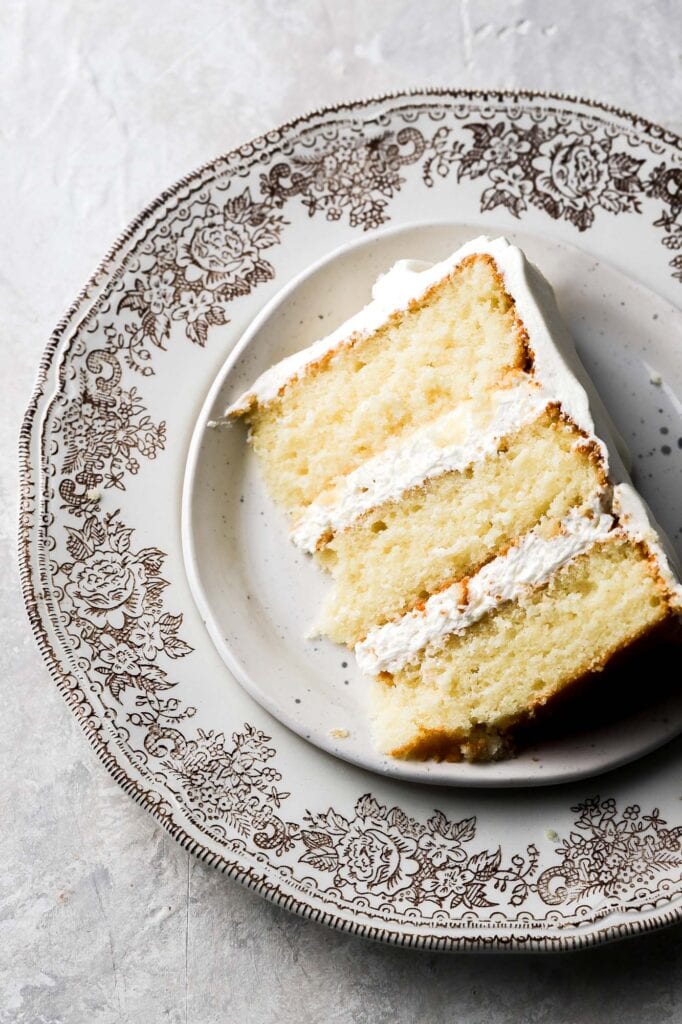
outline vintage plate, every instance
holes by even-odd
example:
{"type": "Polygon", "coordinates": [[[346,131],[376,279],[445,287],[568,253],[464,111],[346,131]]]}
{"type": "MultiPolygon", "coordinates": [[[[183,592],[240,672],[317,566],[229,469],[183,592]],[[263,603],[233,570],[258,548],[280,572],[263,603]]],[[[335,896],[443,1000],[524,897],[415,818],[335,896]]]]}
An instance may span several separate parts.
{"type": "MultiPolygon", "coordinates": [[[[47,349],[21,436],[22,487],[20,553],[25,599],[36,637],[53,676],[97,752],[119,783],[189,849],[284,906],[337,927],[399,944],[441,949],[566,949],[648,930],[682,917],[682,825],[679,740],[605,778],[540,789],[450,789],[416,786],[365,772],[315,748],[273,719],[234,681],[209,638],[188,587],[180,541],[181,492],[188,447],[203,401],[229,352],[266,302],[290,279],[338,246],[388,225],[442,221],[513,233],[519,228],[542,245],[578,245],[598,267],[609,265],[675,307],[681,283],[682,140],[645,120],[591,103],[544,95],[423,91],[313,113],[219,159],[165,191],[126,231],[58,326],[47,349]]],[[[641,459],[639,482],[679,478],[682,452],[678,422],[676,335],[664,346],[653,321],[632,356],[663,383],[625,393],[606,348],[620,343],[628,307],[614,307],[585,277],[594,328],[605,349],[592,351],[616,389],[606,394],[641,459]]],[[[657,511],[679,545],[679,501],[657,511]]]]}
{"type": "MultiPolygon", "coordinates": [[[[382,757],[373,749],[365,704],[367,683],[346,650],[328,641],[303,639],[330,582],[287,542],[288,524],[267,496],[243,427],[207,430],[206,423],[218,423],[228,405],[271,363],[312,341],[341,322],[368,299],[376,276],[403,256],[440,260],[476,234],[476,226],[444,224],[397,227],[349,243],[294,279],[264,307],[230,354],[201,409],[190,446],[184,490],[182,535],[187,575],[197,605],[215,646],[234,675],[265,708],[304,738],[358,766],[408,781],[447,785],[505,786],[555,784],[595,774],[619,766],[661,745],[682,730],[682,688],[657,699],[649,693],[638,710],[614,716],[597,728],[589,721],[553,739],[525,748],[517,758],[490,764],[418,763],[382,757]]],[[[682,395],[682,366],[671,343],[679,313],[662,299],[574,246],[506,231],[553,280],[585,359],[638,456],[663,436],[641,428],[637,408],[647,410],[659,397],[649,369],[654,364],[669,386],[682,395]]],[[[676,499],[682,488],[682,458],[673,472],[639,473],[642,491],[672,530],[676,527],[676,499]]],[[[676,433],[682,435],[682,418],[670,410],[676,433]]]]}

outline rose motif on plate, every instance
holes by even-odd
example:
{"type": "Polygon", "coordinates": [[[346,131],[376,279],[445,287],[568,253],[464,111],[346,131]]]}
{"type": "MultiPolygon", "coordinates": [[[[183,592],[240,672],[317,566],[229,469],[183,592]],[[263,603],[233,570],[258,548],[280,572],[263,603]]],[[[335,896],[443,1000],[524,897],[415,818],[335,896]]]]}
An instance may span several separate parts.
{"type": "Polygon", "coordinates": [[[383,829],[367,827],[356,821],[338,844],[337,851],[339,862],[337,877],[341,883],[347,882],[358,892],[365,892],[382,895],[390,895],[410,886],[412,877],[419,871],[419,862],[413,857],[416,847],[415,839],[401,836],[397,829],[389,827],[383,829]]]}
{"type": "Polygon", "coordinates": [[[151,351],[146,342],[163,349],[170,339],[172,323],[184,324],[184,332],[189,340],[202,346],[206,343],[209,327],[227,324],[227,304],[236,297],[248,294],[254,287],[275,277],[274,266],[262,255],[266,250],[279,243],[285,220],[271,203],[254,200],[249,187],[221,203],[208,196],[193,209],[191,216],[179,222],[173,235],[163,234],[154,246],[151,255],[119,302],[118,312],[129,311],[137,316],[137,323],[130,323],[116,338],[114,349],[123,351],[131,368],[146,375],[151,371],[151,351]]]}
{"type": "Polygon", "coordinates": [[[603,142],[598,142],[590,136],[574,134],[554,137],[541,145],[535,164],[539,171],[538,186],[540,190],[549,192],[579,207],[587,202],[591,205],[599,200],[602,194],[608,189],[610,178],[608,163],[609,147],[603,142]]]}
{"type": "Polygon", "coordinates": [[[222,208],[208,203],[205,213],[196,221],[192,221],[179,237],[177,252],[177,267],[182,270],[185,281],[193,285],[198,283],[209,292],[217,290],[229,298],[248,293],[253,286],[274,277],[274,268],[262,255],[263,251],[278,243],[284,220],[266,204],[253,201],[249,189],[245,189],[241,194],[227,200],[222,208]]]}
{"type": "Polygon", "coordinates": [[[70,574],[70,580],[65,589],[73,602],[76,614],[102,629],[108,626],[119,631],[123,628],[127,619],[137,618],[142,614],[146,576],[144,565],[131,560],[128,555],[113,551],[95,551],[86,560],[74,564],[70,574]]]}

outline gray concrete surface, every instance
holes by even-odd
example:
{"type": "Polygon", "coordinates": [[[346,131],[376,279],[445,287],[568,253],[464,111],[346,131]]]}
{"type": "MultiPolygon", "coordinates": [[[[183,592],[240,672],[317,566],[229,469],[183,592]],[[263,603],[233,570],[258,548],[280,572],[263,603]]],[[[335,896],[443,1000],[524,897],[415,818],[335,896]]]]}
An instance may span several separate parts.
{"type": "Polygon", "coordinates": [[[16,441],[18,427],[47,334],[109,243],[133,215],[167,184],[217,153],[315,105],[416,85],[540,88],[598,97],[682,131],[682,12],[676,0],[580,0],[561,4],[548,0],[361,0],[346,3],[317,0],[118,0],[5,0],[0,6],[1,339],[2,599],[0,616],[3,698],[0,737],[0,1012],[1,1024],[106,1024],[304,1022],[375,1024],[443,1020],[480,1024],[521,1022],[673,1022],[682,1020],[682,929],[591,951],[550,957],[439,957],[379,947],[297,920],[194,861],[120,791],[99,765],[49,679],[29,634],[17,586],[15,563],[16,441]]]}

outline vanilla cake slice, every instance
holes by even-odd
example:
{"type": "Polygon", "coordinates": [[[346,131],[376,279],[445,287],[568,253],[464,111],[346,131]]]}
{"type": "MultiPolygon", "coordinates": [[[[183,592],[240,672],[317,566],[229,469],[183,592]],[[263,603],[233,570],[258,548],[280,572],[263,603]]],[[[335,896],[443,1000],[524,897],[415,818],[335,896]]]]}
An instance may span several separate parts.
{"type": "Polygon", "coordinates": [[[290,514],[293,541],[332,576],[332,585],[314,626],[315,632],[353,648],[369,683],[371,717],[378,749],[393,757],[479,760],[505,756],[513,730],[580,680],[598,687],[601,670],[648,635],[680,635],[682,592],[668,547],[624,469],[611,424],[559,316],[551,288],[520,250],[504,240],[480,237],[434,266],[401,261],[376,282],[371,303],[327,337],[275,365],[227,410],[227,418],[244,417],[271,495],[290,514]]]}

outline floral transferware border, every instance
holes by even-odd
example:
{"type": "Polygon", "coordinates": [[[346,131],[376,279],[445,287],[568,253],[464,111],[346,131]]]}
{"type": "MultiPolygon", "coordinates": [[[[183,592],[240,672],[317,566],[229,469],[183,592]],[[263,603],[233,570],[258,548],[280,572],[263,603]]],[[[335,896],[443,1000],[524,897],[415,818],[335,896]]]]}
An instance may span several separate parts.
{"type": "MultiPolygon", "coordinates": [[[[669,826],[656,808],[645,814],[636,804],[619,811],[613,799],[592,798],[573,807],[574,827],[555,849],[556,862],[543,868],[534,842],[521,851],[477,848],[475,817],[453,822],[437,811],[424,823],[363,795],[349,814],[333,807],[290,822],[285,813],[287,796],[269,737],[248,724],[231,736],[191,726],[196,709],[180,699],[172,663],[193,653],[182,634],[183,614],[166,607],[165,553],[155,546],[140,547],[120,512],[100,511],[101,492],[125,493],[128,480],[165,451],[166,424],[153,419],[144,397],[144,381],[161,369],[162,352],[183,339],[204,347],[214,326],[229,323],[231,305],[276,276],[272,255],[299,203],[309,215],[368,231],[389,221],[392,202],[415,174],[427,189],[478,180],[481,211],[502,207],[519,219],[532,207],[586,232],[599,217],[642,213],[644,199],[658,203],[653,223],[668,250],[682,249],[682,172],[659,139],[619,128],[597,110],[588,113],[520,101],[494,106],[443,97],[440,102],[417,99],[368,119],[316,119],[263,144],[257,155],[210,177],[169,208],[128,255],[126,269],[108,283],[76,333],[43,440],[47,510],[56,519],[40,538],[50,560],[41,583],[72,669],[67,685],[72,701],[106,744],[96,719],[103,715],[135,767],[164,787],[213,846],[253,848],[258,860],[339,909],[407,924],[475,928],[494,907],[496,922],[562,926],[618,908],[636,910],[666,903],[682,878],[682,826],[669,826]]],[[[34,625],[46,655],[49,641],[37,611],[28,542],[35,526],[30,463],[25,461],[22,525],[24,583],[34,625]]],[[[155,797],[156,813],[169,824],[175,815],[168,800],[155,797]]],[[[669,260],[672,276],[682,280],[682,255],[669,260]]],[[[60,675],[59,656],[49,651],[53,669],[60,675]]],[[[33,427],[30,413],[24,431],[28,445],[33,427]]]]}

